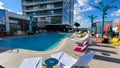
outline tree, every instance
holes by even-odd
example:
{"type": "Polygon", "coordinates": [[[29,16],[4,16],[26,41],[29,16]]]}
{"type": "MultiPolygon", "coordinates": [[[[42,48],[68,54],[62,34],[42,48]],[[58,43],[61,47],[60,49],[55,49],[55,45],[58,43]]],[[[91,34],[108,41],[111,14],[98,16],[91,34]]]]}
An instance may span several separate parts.
{"type": "Polygon", "coordinates": [[[90,33],[92,33],[92,25],[95,18],[97,18],[97,16],[91,15],[87,17],[89,17],[90,18],[91,22],[90,33]]]}
{"type": "Polygon", "coordinates": [[[103,2],[99,2],[98,5],[100,6],[93,6],[98,9],[102,12],[102,27],[101,34],[101,38],[103,38],[104,28],[104,24],[105,18],[107,14],[107,11],[114,8],[118,8],[115,6],[110,5],[114,2],[116,1],[114,0],[112,0],[112,1],[105,5],[103,2]]]}
{"type": "Polygon", "coordinates": [[[77,27],[77,31],[78,31],[78,27],[81,25],[77,22],[76,21],[74,25],[77,27]]]}

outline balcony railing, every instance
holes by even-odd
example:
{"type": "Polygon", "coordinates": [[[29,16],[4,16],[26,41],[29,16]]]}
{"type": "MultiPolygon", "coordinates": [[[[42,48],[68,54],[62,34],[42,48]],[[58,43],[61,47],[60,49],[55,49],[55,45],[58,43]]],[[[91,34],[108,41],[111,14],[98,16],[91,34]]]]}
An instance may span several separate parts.
{"type": "Polygon", "coordinates": [[[38,11],[49,10],[62,9],[62,7],[51,8],[47,8],[43,7],[45,8],[34,8],[24,9],[24,12],[31,12],[38,11]]]}
{"type": "Polygon", "coordinates": [[[42,17],[53,16],[62,16],[62,14],[53,14],[55,15],[51,14],[43,14],[39,15],[35,15],[34,17],[42,17]]]}
{"type": "Polygon", "coordinates": [[[43,1],[30,1],[22,2],[23,5],[29,5],[27,6],[32,5],[42,4],[51,3],[58,2],[62,2],[64,0],[47,0],[43,1]]]}

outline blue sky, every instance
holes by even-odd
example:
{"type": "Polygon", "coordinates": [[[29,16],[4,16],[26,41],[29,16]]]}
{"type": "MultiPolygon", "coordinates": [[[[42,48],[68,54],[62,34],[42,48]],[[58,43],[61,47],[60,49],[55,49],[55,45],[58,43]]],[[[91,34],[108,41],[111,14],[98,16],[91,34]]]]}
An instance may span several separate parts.
{"type": "MultiPolygon", "coordinates": [[[[78,22],[82,25],[79,27],[89,27],[90,23],[88,22],[90,21],[88,17],[86,16],[92,15],[90,14],[97,16],[99,16],[94,20],[97,21],[101,21],[101,11],[97,10],[94,8],[93,7],[95,4],[96,6],[99,1],[102,1],[106,4],[112,0],[74,0],[74,21],[77,22],[78,22]]],[[[22,13],[21,4],[21,0],[0,0],[0,9],[4,9],[4,8],[9,10],[9,11],[21,14],[22,13]]],[[[107,12],[108,16],[108,18],[106,18],[106,20],[111,21],[111,20],[115,22],[120,21],[120,3],[119,5],[120,1],[120,0],[116,0],[112,5],[119,7],[116,9],[112,9],[107,12]]]]}

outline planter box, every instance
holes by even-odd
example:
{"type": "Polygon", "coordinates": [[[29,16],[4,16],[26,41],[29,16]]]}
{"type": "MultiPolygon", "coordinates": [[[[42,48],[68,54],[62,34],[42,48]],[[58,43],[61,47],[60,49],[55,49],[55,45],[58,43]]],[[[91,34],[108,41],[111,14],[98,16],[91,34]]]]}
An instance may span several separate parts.
{"type": "Polygon", "coordinates": [[[98,42],[102,43],[104,40],[104,38],[96,38],[96,42],[98,42]]]}
{"type": "Polygon", "coordinates": [[[108,43],[110,41],[106,38],[96,38],[96,42],[104,43],[108,43]]]}
{"type": "Polygon", "coordinates": [[[103,43],[109,43],[109,40],[106,38],[104,38],[103,43]]]}

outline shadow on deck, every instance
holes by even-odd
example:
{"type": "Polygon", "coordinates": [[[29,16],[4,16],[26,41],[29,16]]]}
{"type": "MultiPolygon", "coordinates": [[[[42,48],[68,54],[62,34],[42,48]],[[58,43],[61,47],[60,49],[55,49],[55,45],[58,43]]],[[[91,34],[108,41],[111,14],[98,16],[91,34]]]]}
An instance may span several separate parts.
{"type": "Polygon", "coordinates": [[[94,59],[105,61],[116,63],[120,64],[120,59],[116,58],[108,57],[97,55],[95,55],[94,59]]]}

